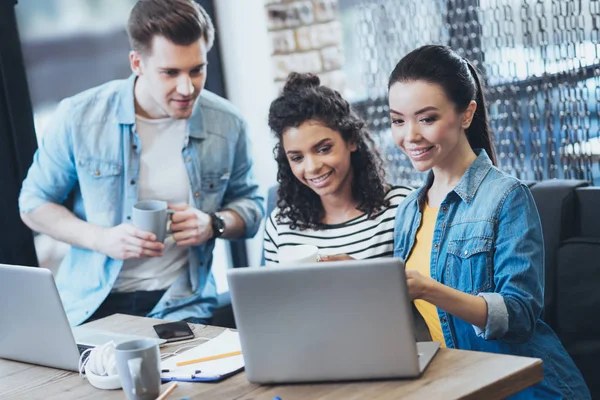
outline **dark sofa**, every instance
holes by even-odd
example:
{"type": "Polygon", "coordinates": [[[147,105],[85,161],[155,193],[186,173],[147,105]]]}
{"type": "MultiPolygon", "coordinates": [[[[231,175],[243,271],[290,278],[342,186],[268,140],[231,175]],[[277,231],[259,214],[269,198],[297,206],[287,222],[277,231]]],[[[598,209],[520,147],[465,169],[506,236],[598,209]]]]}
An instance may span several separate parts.
{"type": "Polygon", "coordinates": [[[534,184],[531,188],[541,218],[544,236],[546,257],[545,264],[546,281],[544,318],[555,331],[581,371],[592,393],[592,398],[600,400],[600,374],[595,372],[600,355],[600,188],[587,186],[586,181],[564,180],[550,180],[534,184]]]}

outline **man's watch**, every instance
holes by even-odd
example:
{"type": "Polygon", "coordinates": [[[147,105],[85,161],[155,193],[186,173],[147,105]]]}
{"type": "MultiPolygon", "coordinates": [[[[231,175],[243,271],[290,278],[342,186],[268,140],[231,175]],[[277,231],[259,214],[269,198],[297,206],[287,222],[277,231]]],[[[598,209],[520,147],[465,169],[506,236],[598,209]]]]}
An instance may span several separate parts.
{"type": "Polygon", "coordinates": [[[222,236],[225,230],[225,222],[223,218],[219,215],[215,213],[210,213],[212,230],[213,232],[212,239],[217,238],[222,236]]]}

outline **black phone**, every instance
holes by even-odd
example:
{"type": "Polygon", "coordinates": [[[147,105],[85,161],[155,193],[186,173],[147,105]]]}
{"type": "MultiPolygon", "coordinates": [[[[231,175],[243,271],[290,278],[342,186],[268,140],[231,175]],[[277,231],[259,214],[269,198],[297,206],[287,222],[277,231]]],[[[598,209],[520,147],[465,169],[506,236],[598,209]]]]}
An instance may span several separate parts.
{"type": "Polygon", "coordinates": [[[154,325],[153,327],[156,333],[159,338],[164,339],[168,342],[173,342],[190,339],[194,338],[194,334],[187,322],[183,321],[177,322],[172,322],[154,325]]]}

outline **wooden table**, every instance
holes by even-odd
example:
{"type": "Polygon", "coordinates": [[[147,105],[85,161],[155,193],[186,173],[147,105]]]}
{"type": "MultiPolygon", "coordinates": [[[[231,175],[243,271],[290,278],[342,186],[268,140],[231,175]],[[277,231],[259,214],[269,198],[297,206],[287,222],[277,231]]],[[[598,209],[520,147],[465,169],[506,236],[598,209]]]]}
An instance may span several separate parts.
{"type": "MultiPolygon", "coordinates": [[[[260,399],[271,400],[278,395],[282,400],[307,399],[347,400],[356,399],[501,399],[541,381],[543,373],[541,360],[529,358],[441,348],[421,378],[412,380],[394,380],[363,382],[261,386],[249,383],[243,372],[219,383],[181,383],[168,398],[174,400],[185,397],[210,400],[231,399],[260,399]]],[[[0,399],[125,399],[122,390],[98,390],[82,379],[76,373],[0,359],[0,399]]],[[[155,336],[152,327],[158,320],[121,315],[115,315],[91,323],[87,326],[117,332],[155,336]]],[[[196,325],[195,336],[216,337],[224,328],[196,325]]],[[[171,346],[161,351],[173,351],[177,346],[171,346]]],[[[170,384],[165,384],[162,391],[170,384]]]]}

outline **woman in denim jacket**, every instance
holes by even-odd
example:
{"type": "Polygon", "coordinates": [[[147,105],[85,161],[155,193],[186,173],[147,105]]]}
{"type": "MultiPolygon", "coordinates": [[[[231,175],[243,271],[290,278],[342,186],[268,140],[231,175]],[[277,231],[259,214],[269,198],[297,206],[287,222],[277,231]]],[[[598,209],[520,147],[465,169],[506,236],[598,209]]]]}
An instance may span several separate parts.
{"type": "Polygon", "coordinates": [[[394,255],[405,259],[409,294],[426,321],[433,338],[446,347],[533,357],[543,359],[544,381],[518,394],[513,398],[543,398],[590,399],[590,393],[580,373],[551,328],[540,319],[543,304],[544,274],[543,243],[540,219],[531,194],[526,185],[496,168],[496,161],[481,85],[475,69],[470,63],[445,46],[424,46],[408,54],[397,64],[389,79],[389,100],[393,138],[418,171],[429,171],[425,186],[410,195],[398,208],[395,227],[394,255]]]}

